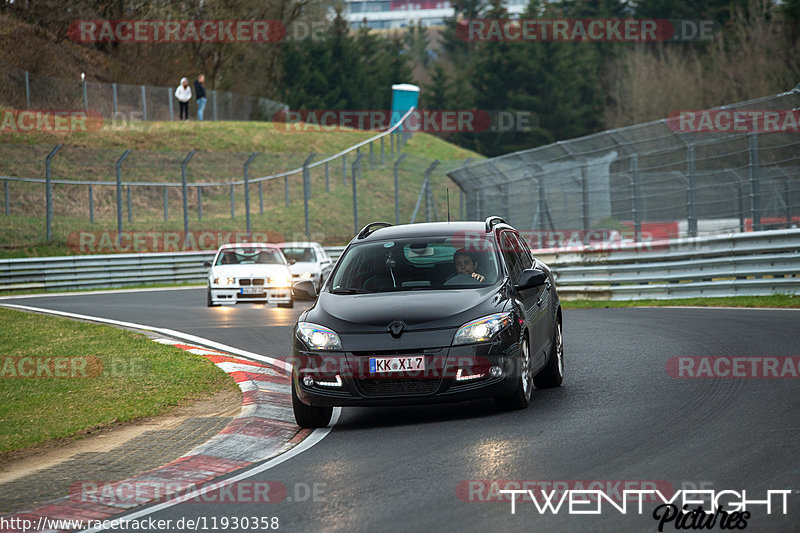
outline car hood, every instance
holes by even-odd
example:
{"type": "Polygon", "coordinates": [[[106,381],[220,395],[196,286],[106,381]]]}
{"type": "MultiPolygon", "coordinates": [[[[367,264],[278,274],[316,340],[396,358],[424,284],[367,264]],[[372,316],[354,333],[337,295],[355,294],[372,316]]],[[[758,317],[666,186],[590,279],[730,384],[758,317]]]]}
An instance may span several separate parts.
{"type": "Polygon", "coordinates": [[[300,274],[304,272],[310,272],[314,273],[319,271],[319,267],[317,263],[313,262],[298,262],[289,266],[290,271],[294,274],[300,274]]]}
{"type": "Polygon", "coordinates": [[[268,264],[246,264],[242,265],[218,265],[211,268],[210,277],[234,277],[232,278],[265,277],[271,275],[276,275],[285,274],[288,269],[286,265],[268,264]]]}
{"type": "Polygon", "coordinates": [[[500,284],[486,288],[412,291],[349,295],[338,295],[327,292],[321,293],[315,306],[309,310],[304,320],[329,327],[340,334],[357,333],[387,333],[388,324],[396,320],[401,320],[407,325],[407,331],[456,328],[471,320],[503,310],[506,300],[502,296],[502,289],[500,284]]]}

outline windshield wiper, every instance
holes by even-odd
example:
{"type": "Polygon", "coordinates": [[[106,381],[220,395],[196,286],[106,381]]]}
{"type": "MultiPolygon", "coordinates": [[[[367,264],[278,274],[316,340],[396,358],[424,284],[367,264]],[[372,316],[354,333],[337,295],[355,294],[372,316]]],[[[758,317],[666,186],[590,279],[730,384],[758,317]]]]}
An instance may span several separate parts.
{"type": "Polygon", "coordinates": [[[368,293],[372,291],[370,291],[360,288],[341,288],[337,287],[330,291],[334,294],[359,294],[368,293]]]}

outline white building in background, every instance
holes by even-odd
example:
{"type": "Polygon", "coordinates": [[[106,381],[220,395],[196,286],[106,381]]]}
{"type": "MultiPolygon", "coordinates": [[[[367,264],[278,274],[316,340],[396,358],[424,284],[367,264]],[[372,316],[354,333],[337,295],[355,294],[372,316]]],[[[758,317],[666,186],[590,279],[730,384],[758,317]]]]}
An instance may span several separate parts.
{"type": "MultiPolygon", "coordinates": [[[[449,0],[345,0],[345,7],[344,16],[352,27],[358,26],[366,17],[368,27],[378,29],[394,29],[403,28],[421,21],[423,26],[438,26],[443,25],[444,19],[453,16],[453,9],[449,0]]],[[[510,16],[515,17],[525,10],[529,0],[506,0],[505,4],[510,16]]]]}

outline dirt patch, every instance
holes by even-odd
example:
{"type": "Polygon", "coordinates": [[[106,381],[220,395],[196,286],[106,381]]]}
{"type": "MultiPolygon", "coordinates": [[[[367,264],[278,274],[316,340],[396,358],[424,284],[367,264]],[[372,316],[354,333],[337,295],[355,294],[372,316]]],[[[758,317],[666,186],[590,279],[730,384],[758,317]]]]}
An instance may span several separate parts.
{"type": "MultiPolygon", "coordinates": [[[[46,469],[67,461],[79,454],[111,452],[148,431],[176,429],[189,419],[206,418],[234,417],[239,414],[242,404],[242,393],[238,389],[222,391],[207,399],[197,401],[189,405],[183,406],[168,414],[134,421],[114,427],[87,431],[80,440],[64,439],[5,454],[0,459],[0,484],[26,477],[40,470],[46,469]]],[[[188,448],[172,459],[179,457],[201,442],[187,444],[188,448]]]]}

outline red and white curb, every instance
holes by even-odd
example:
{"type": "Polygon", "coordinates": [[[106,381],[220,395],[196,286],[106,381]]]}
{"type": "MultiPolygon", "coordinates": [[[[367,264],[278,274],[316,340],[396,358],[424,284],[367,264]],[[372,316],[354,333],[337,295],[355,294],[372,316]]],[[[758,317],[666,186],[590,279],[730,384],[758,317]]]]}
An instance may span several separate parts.
{"type": "MultiPolygon", "coordinates": [[[[156,342],[172,345],[207,358],[233,377],[243,392],[242,412],[222,432],[179,458],[163,466],[122,481],[105,484],[102,491],[83,498],[80,493],[67,496],[30,510],[2,517],[6,524],[20,524],[24,519],[38,531],[67,531],[35,527],[56,520],[104,520],[141,505],[163,500],[171,495],[185,495],[186,491],[209,483],[216,478],[286,453],[312,434],[312,430],[299,428],[295,423],[291,403],[290,378],[284,368],[233,357],[226,353],[159,337],[156,342]],[[126,486],[139,487],[155,486],[163,489],[149,494],[137,489],[135,501],[120,500],[116,495],[126,486]]],[[[22,528],[2,528],[3,532],[23,532],[22,528]]]]}

